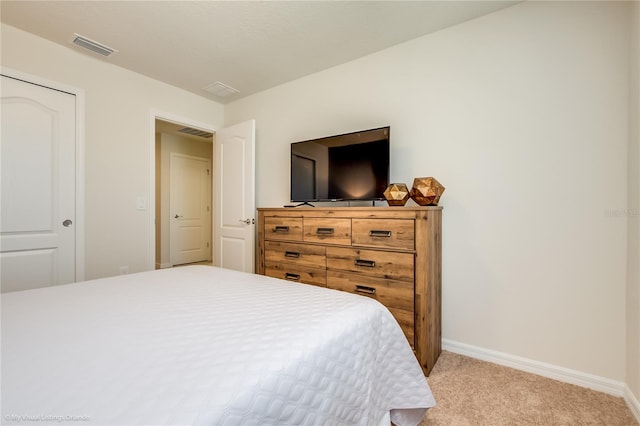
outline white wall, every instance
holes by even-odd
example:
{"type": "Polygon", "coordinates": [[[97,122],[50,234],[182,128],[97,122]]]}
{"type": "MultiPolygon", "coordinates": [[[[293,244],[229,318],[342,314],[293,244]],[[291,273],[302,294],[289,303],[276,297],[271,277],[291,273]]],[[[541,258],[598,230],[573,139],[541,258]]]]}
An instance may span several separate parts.
{"type": "Polygon", "coordinates": [[[160,207],[160,211],[156,218],[156,267],[171,267],[170,258],[170,190],[171,154],[175,153],[210,159],[213,166],[213,143],[204,141],[197,141],[191,138],[171,134],[161,133],[157,133],[156,148],[160,153],[160,158],[156,165],[156,169],[159,174],[160,190],[156,192],[157,196],[156,203],[160,207]]]}
{"type": "MultiPolygon", "coordinates": [[[[640,401],[640,3],[635,2],[631,15],[632,29],[630,48],[630,106],[629,110],[630,124],[629,128],[628,179],[628,250],[626,311],[627,315],[627,365],[626,383],[635,396],[636,401],[640,401]]],[[[640,416],[640,404],[637,408],[640,416]]]]}
{"type": "Polygon", "coordinates": [[[444,207],[443,262],[443,337],[620,381],[625,380],[625,343],[626,221],[618,215],[627,207],[628,90],[628,3],[590,2],[526,2],[231,103],[225,107],[225,124],[256,118],[257,206],[281,206],[289,201],[289,144],[294,141],[391,124],[392,153],[391,180],[411,184],[415,176],[434,176],[447,188],[440,202],[444,207]]]}
{"type": "Polygon", "coordinates": [[[149,203],[151,196],[151,162],[153,145],[150,115],[153,109],[197,122],[207,123],[220,128],[223,122],[223,106],[217,103],[83,54],[6,25],[1,25],[1,64],[19,71],[80,88],[85,90],[86,98],[85,212],[86,252],[85,278],[89,279],[119,274],[119,266],[129,265],[129,272],[148,270],[152,255],[150,218],[154,210],[152,206],[143,211],[136,210],[136,198],[143,195],[149,203]]]}

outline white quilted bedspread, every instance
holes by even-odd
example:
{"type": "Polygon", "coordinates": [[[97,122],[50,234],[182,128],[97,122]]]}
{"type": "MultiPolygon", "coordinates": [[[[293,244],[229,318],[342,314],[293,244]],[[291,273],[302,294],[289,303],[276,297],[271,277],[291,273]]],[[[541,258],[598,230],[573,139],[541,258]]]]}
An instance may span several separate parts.
{"type": "Polygon", "coordinates": [[[391,409],[391,420],[400,425],[418,423],[427,408],[436,403],[403,333],[390,313],[376,301],[352,294],[205,266],[191,266],[122,276],[42,289],[2,294],[2,424],[112,424],[311,425],[376,425],[391,409]]]}

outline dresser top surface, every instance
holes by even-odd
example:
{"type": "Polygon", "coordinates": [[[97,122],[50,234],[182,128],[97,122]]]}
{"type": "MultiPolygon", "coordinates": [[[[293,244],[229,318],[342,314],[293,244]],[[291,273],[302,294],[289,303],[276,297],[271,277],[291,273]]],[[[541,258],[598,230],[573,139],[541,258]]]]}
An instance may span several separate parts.
{"type": "Polygon", "coordinates": [[[347,207],[343,206],[339,207],[309,207],[305,206],[303,207],[294,207],[290,208],[280,207],[263,207],[256,209],[259,211],[289,211],[293,212],[297,211],[304,212],[328,212],[335,211],[346,212],[365,211],[382,213],[386,211],[390,212],[407,211],[441,210],[444,208],[441,206],[387,206],[371,207],[363,206],[359,207],[357,206],[347,207]]]}

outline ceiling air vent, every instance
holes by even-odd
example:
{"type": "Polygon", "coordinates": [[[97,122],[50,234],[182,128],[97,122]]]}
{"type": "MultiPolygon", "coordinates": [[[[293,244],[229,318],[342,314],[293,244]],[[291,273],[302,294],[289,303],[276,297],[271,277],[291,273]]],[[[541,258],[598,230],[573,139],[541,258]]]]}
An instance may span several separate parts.
{"type": "Polygon", "coordinates": [[[184,128],[177,130],[180,132],[208,139],[213,137],[213,134],[211,133],[188,127],[184,127],[184,128]]]}
{"type": "Polygon", "coordinates": [[[113,54],[118,52],[117,50],[80,35],[74,33],[73,43],[85,49],[90,50],[103,56],[109,56],[113,54]]]}
{"type": "Polygon", "coordinates": [[[227,97],[239,93],[239,90],[218,81],[218,82],[213,83],[206,86],[203,89],[217,96],[222,97],[227,97]]]}

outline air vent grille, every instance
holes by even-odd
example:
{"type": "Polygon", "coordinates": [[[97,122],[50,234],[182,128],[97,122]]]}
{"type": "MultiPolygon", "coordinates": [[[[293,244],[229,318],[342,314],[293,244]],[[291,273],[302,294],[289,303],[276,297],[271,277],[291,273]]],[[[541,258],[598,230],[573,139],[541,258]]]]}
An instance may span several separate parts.
{"type": "Polygon", "coordinates": [[[97,42],[81,35],[75,34],[75,38],[73,39],[73,43],[83,48],[106,57],[118,52],[117,50],[97,42]]]}
{"type": "Polygon", "coordinates": [[[212,133],[196,129],[188,127],[184,127],[184,128],[177,130],[180,132],[208,139],[213,137],[212,133]]]}
{"type": "Polygon", "coordinates": [[[236,89],[223,83],[219,81],[208,85],[203,88],[203,90],[207,91],[217,96],[222,97],[227,97],[240,92],[236,89]]]}

